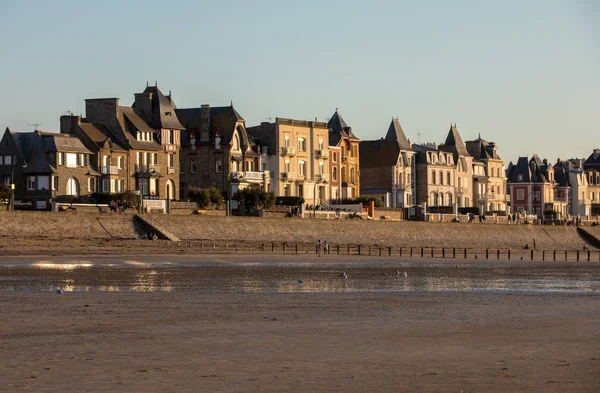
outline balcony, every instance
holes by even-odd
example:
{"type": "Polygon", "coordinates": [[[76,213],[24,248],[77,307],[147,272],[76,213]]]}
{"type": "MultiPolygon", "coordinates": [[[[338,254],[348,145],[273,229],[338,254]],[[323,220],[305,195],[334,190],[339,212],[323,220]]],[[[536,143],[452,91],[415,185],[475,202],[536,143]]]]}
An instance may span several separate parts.
{"type": "Polygon", "coordinates": [[[100,171],[102,175],[117,175],[119,170],[117,166],[101,166],[101,171],[100,171]]]}
{"type": "Polygon", "coordinates": [[[135,167],[135,171],[139,173],[140,172],[159,172],[160,168],[159,165],[149,164],[136,164],[135,167]]]}
{"type": "Polygon", "coordinates": [[[316,174],[315,177],[315,181],[318,182],[329,182],[329,174],[316,174]]]}
{"type": "Polygon", "coordinates": [[[175,174],[175,168],[173,167],[168,167],[167,170],[167,174],[170,175],[175,174]]]}
{"type": "Polygon", "coordinates": [[[457,194],[461,194],[463,195],[468,193],[468,187],[455,187],[455,190],[457,194]]]}
{"type": "Polygon", "coordinates": [[[240,173],[241,177],[242,178],[248,182],[259,183],[263,182],[263,172],[246,171],[240,173]]]}
{"type": "Polygon", "coordinates": [[[289,147],[281,147],[281,152],[282,156],[292,157],[296,155],[296,149],[295,147],[291,147],[287,146],[289,147]]]}
{"type": "Polygon", "coordinates": [[[281,180],[285,182],[292,182],[296,180],[297,178],[297,174],[294,172],[282,172],[281,175],[281,180]]]}
{"type": "Polygon", "coordinates": [[[329,150],[327,149],[319,149],[315,150],[316,159],[321,159],[325,160],[329,159],[329,150]]]}

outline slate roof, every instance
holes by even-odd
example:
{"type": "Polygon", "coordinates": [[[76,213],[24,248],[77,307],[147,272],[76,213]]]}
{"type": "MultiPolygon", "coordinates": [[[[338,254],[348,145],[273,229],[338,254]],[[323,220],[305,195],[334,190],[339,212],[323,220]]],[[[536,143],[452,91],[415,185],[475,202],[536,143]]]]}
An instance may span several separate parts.
{"type": "Polygon", "coordinates": [[[449,152],[451,152],[458,156],[464,156],[469,157],[471,156],[467,150],[465,145],[457,129],[456,125],[451,125],[451,126],[444,144],[440,146],[440,149],[449,152]]]}
{"type": "Polygon", "coordinates": [[[337,146],[340,140],[345,137],[350,139],[359,140],[359,138],[354,135],[350,126],[349,127],[343,118],[342,118],[337,109],[333,115],[328,122],[327,125],[329,129],[329,146],[337,146]]]}
{"type": "Polygon", "coordinates": [[[412,148],[398,120],[399,119],[393,119],[389,126],[388,131],[385,138],[387,140],[396,140],[402,150],[412,150],[412,148]]]}
{"type": "Polygon", "coordinates": [[[553,167],[545,163],[535,154],[529,161],[527,157],[519,157],[519,159],[515,165],[509,166],[509,170],[507,174],[508,182],[513,183],[527,182],[540,183],[544,183],[549,182],[547,175],[547,171],[553,167]],[[519,175],[522,175],[522,180],[519,180],[519,175]]]}
{"type": "MultiPolygon", "coordinates": [[[[220,107],[210,107],[210,112],[211,136],[218,130],[221,138],[221,144],[230,144],[236,126],[238,122],[245,122],[244,118],[238,113],[232,105],[220,107]]],[[[189,137],[188,132],[193,130],[198,133],[201,128],[201,112],[202,108],[188,108],[176,109],[176,113],[179,120],[187,132],[182,132],[182,144],[189,144],[189,137]]],[[[196,142],[197,146],[201,144],[199,137],[197,135],[196,142]]],[[[244,144],[251,145],[250,141],[246,139],[244,144]]]]}
{"type": "Polygon", "coordinates": [[[585,161],[583,165],[583,166],[585,170],[592,169],[600,170],[600,149],[594,149],[592,153],[585,161]]]}
{"type": "MultiPolygon", "coordinates": [[[[148,124],[154,129],[175,129],[180,130],[184,129],[175,113],[176,107],[173,102],[171,95],[167,98],[157,86],[147,86],[143,93],[152,93],[152,119],[148,119],[148,124]]],[[[131,106],[135,109],[135,104],[131,106]]]]}
{"type": "Polygon", "coordinates": [[[386,194],[390,192],[390,191],[384,188],[365,188],[360,190],[360,194],[369,194],[373,195],[382,194],[386,194]]]}
{"type": "Polygon", "coordinates": [[[554,178],[558,186],[562,187],[566,187],[570,186],[569,177],[569,173],[568,175],[570,164],[566,162],[558,162],[554,167],[554,178]]]}
{"type": "Polygon", "coordinates": [[[363,141],[359,144],[360,154],[360,166],[363,168],[370,168],[386,166],[394,166],[397,164],[401,150],[399,145],[396,140],[388,139],[378,139],[380,140],[367,141],[363,141]]]}
{"type": "Polygon", "coordinates": [[[85,135],[95,144],[100,147],[108,140],[112,145],[112,149],[116,151],[125,151],[125,149],[117,143],[117,140],[105,126],[98,124],[94,124],[82,121],[80,126],[85,135]]]}
{"type": "Polygon", "coordinates": [[[27,165],[22,172],[27,173],[55,173],[57,169],[48,162],[47,153],[56,152],[61,152],[91,154],[89,150],[83,146],[80,140],[76,137],[63,134],[42,132],[43,131],[25,132],[14,132],[10,131],[11,135],[21,155],[24,159],[27,165]]]}
{"type": "Polygon", "coordinates": [[[466,144],[467,151],[471,154],[470,155],[476,159],[484,160],[485,159],[492,159],[501,160],[500,156],[498,155],[495,143],[486,141],[479,136],[479,138],[473,141],[467,141],[466,144]]]}

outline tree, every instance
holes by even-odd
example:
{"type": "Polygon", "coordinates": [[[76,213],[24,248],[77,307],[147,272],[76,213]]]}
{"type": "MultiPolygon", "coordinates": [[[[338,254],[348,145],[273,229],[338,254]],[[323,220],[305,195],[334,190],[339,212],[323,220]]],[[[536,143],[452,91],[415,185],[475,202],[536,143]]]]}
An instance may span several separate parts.
{"type": "Polygon", "coordinates": [[[215,187],[211,187],[204,189],[197,187],[191,187],[188,191],[189,199],[197,204],[199,209],[204,209],[210,206],[211,204],[218,208],[223,207],[223,197],[221,191],[215,187]]]}
{"type": "Polygon", "coordinates": [[[125,208],[129,208],[138,210],[141,202],[141,198],[138,194],[131,191],[128,191],[123,193],[117,194],[114,199],[118,203],[120,207],[125,208]]]}
{"type": "Polygon", "coordinates": [[[243,203],[245,208],[246,212],[254,212],[260,209],[269,208],[273,206],[275,201],[275,197],[273,193],[267,192],[258,187],[248,187],[238,191],[234,196],[237,201],[243,203]]]}

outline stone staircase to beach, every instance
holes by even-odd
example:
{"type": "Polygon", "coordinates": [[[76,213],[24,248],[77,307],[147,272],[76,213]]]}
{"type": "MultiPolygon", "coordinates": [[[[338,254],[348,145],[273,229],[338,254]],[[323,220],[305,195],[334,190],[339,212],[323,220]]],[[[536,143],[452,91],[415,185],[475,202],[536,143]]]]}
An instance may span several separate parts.
{"type": "Polygon", "coordinates": [[[166,229],[149,215],[143,215],[145,216],[138,215],[134,215],[135,218],[139,223],[153,231],[157,234],[158,238],[173,241],[180,241],[180,239],[166,229]]]}

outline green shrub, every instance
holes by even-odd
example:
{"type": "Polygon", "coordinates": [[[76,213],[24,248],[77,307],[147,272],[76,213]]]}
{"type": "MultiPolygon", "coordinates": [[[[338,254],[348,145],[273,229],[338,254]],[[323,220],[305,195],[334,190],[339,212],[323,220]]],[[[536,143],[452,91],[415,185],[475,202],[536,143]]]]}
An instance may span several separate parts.
{"type": "Polygon", "coordinates": [[[117,202],[121,208],[135,209],[135,210],[139,209],[141,202],[141,197],[137,193],[130,191],[114,195],[113,200],[117,202]]]}
{"type": "Polygon", "coordinates": [[[255,211],[259,209],[263,209],[272,207],[275,202],[275,197],[273,193],[267,192],[258,187],[248,187],[238,191],[232,198],[239,202],[243,202],[246,212],[250,212],[255,211]]]}
{"type": "Polygon", "coordinates": [[[212,205],[218,208],[223,207],[223,196],[220,190],[215,187],[211,187],[203,189],[198,187],[189,187],[188,193],[189,199],[197,204],[199,209],[205,209],[212,205]]]}
{"type": "Polygon", "coordinates": [[[12,190],[10,186],[6,185],[0,185],[0,202],[6,203],[6,202],[12,198],[12,190]]]}
{"type": "Polygon", "coordinates": [[[275,205],[296,206],[300,206],[304,204],[306,200],[302,197],[296,196],[280,196],[275,198],[275,205]]]}

